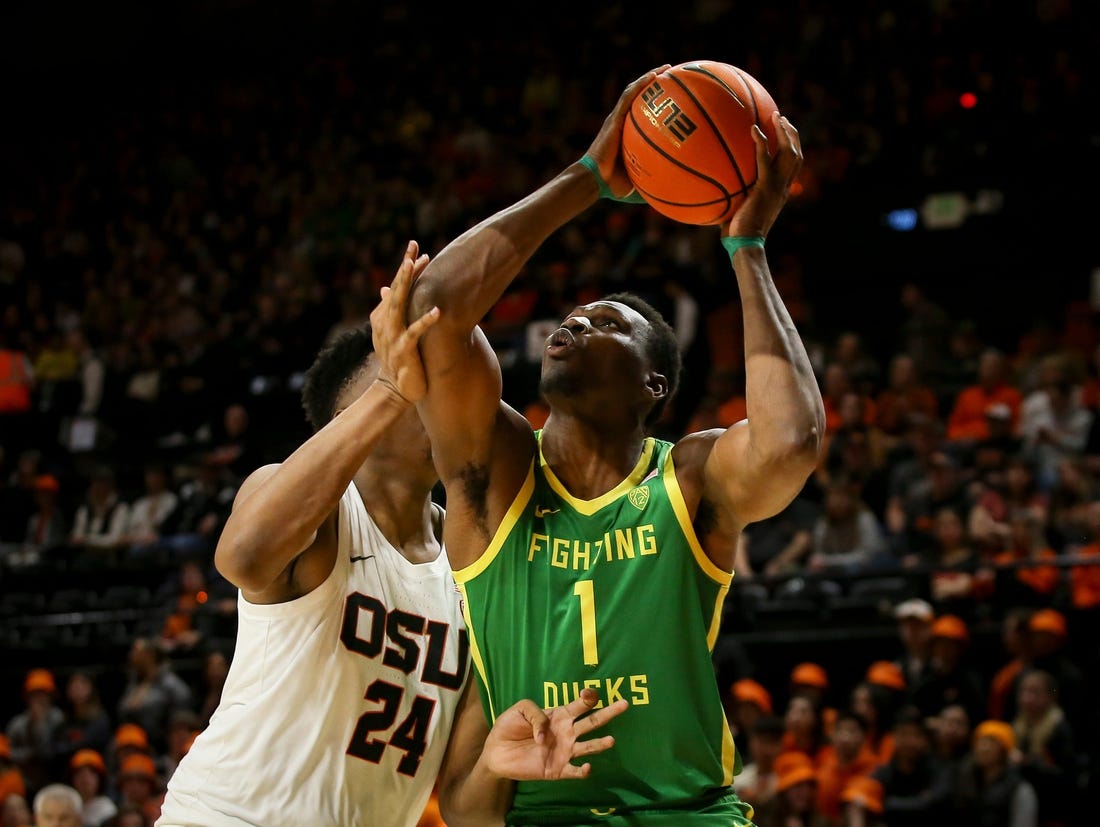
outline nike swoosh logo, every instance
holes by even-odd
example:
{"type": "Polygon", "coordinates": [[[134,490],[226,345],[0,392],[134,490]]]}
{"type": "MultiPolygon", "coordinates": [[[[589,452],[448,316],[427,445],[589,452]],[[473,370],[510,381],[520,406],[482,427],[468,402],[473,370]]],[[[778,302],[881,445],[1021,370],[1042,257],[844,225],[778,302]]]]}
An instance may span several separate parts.
{"type": "Polygon", "coordinates": [[[534,510],[534,516],[537,518],[541,518],[549,514],[559,513],[561,509],[559,508],[544,508],[537,505],[534,510]]]}
{"type": "Polygon", "coordinates": [[[367,560],[371,559],[376,555],[370,554],[372,555],[360,556],[354,556],[350,558],[350,562],[363,561],[367,560]]]}

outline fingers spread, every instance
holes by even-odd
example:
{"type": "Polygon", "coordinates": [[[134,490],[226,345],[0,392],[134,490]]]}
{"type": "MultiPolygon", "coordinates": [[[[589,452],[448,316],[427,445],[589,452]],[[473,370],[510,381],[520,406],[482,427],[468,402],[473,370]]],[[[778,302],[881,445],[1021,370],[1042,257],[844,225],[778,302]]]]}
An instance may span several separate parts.
{"type": "Polygon", "coordinates": [[[622,714],[630,705],[625,699],[621,699],[608,706],[598,710],[576,722],[575,729],[578,736],[590,732],[622,714]]]}
{"type": "Polygon", "coordinates": [[[603,737],[582,741],[578,741],[573,745],[573,758],[604,752],[614,746],[614,736],[603,736],[603,737]]]}

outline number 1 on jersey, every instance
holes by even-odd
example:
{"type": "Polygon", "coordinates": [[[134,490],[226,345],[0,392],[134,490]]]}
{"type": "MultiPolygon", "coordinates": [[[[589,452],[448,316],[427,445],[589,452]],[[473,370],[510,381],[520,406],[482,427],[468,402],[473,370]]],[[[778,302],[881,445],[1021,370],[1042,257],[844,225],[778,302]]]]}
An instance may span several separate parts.
{"type": "Polygon", "coordinates": [[[595,606],[593,582],[589,579],[575,583],[574,594],[578,596],[580,601],[583,655],[585,665],[598,665],[598,657],[595,606]]]}

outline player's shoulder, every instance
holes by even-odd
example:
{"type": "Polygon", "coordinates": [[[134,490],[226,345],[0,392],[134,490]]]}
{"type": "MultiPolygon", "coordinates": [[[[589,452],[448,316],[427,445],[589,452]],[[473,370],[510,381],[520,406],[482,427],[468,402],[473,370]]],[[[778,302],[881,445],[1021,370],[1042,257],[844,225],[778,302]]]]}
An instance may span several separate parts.
{"type": "Polygon", "coordinates": [[[683,465],[695,461],[704,461],[709,454],[718,438],[727,431],[723,428],[712,428],[689,433],[674,442],[672,449],[673,458],[677,465],[683,465]]]}

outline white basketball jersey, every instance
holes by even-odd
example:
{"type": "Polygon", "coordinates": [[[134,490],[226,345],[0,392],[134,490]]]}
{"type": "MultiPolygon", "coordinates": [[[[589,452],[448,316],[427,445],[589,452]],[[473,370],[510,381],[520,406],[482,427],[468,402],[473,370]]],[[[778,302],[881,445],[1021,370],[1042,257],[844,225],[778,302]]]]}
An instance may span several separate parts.
{"type": "Polygon", "coordinates": [[[283,604],[257,605],[239,595],[237,643],[220,705],[170,779],[157,827],[408,827],[416,824],[434,786],[467,672],[468,641],[459,601],[445,552],[431,563],[413,564],[387,542],[367,512],[353,483],[341,498],[338,521],[339,551],[333,572],[321,586],[301,598],[283,604]]]}

